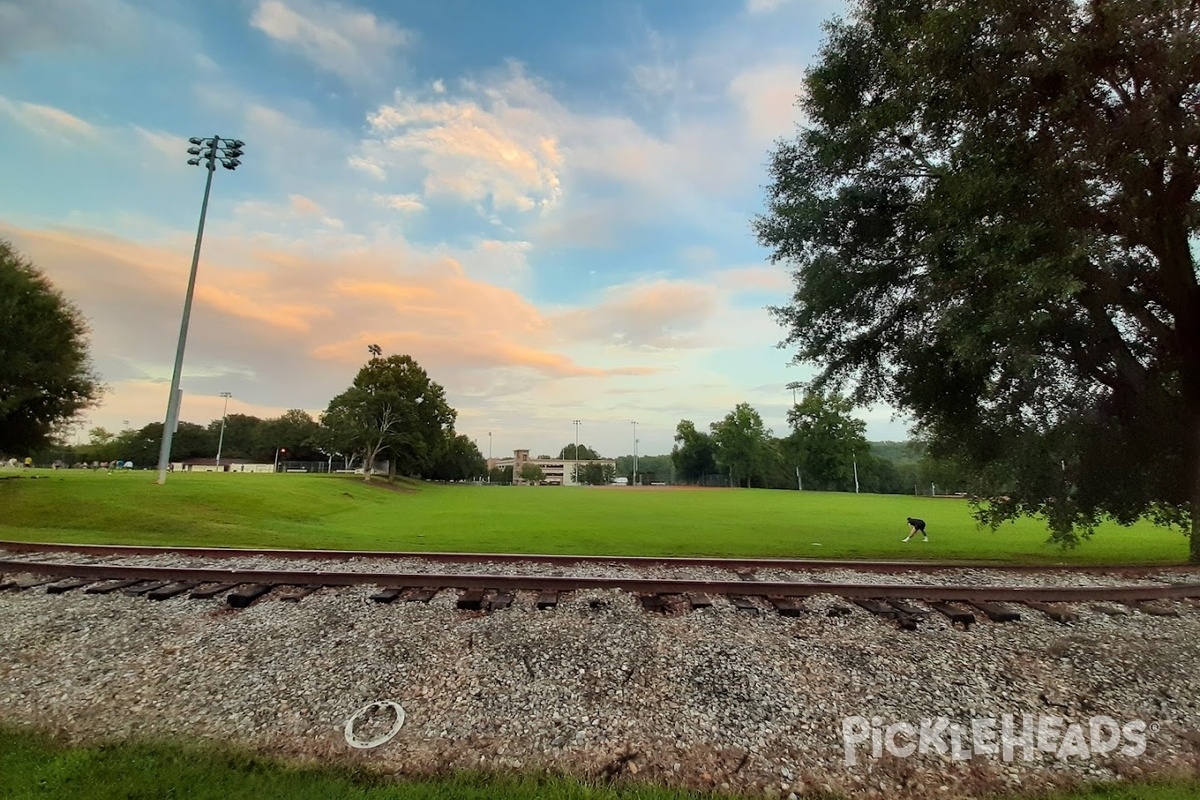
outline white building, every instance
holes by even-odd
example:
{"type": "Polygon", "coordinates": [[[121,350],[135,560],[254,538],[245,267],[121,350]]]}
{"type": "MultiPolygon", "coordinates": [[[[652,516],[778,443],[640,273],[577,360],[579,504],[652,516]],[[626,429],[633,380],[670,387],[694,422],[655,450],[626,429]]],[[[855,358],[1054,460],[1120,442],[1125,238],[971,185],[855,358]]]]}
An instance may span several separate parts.
{"type": "Polygon", "coordinates": [[[616,461],[612,459],[586,459],[578,460],[544,457],[530,458],[528,449],[514,450],[514,456],[510,458],[489,459],[488,464],[489,470],[498,467],[511,467],[513,471],[513,484],[527,484],[520,476],[522,467],[527,464],[533,464],[541,468],[543,475],[542,484],[568,486],[579,485],[576,475],[585,465],[596,464],[612,467],[615,471],[616,461]]]}

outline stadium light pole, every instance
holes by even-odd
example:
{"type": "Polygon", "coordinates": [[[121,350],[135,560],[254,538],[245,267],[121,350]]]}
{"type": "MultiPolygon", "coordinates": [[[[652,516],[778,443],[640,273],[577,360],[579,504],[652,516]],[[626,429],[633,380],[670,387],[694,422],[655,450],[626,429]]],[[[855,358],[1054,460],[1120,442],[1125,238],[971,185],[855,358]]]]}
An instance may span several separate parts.
{"type": "Polygon", "coordinates": [[[279,459],[281,452],[286,455],[287,451],[286,447],[279,447],[276,452],[274,462],[274,472],[278,473],[279,459]]]}
{"type": "Polygon", "coordinates": [[[231,396],[231,392],[226,391],[219,394],[224,398],[224,402],[216,460],[215,466],[218,472],[220,468],[220,462],[223,443],[223,437],[225,430],[228,402],[231,396]]]}
{"type": "Polygon", "coordinates": [[[240,140],[223,138],[215,135],[208,138],[193,137],[188,140],[191,146],[187,152],[192,156],[187,163],[194,166],[203,165],[207,171],[206,181],[189,279],[185,299],[163,434],[159,457],[158,485],[165,484],[173,436],[179,413],[179,387],[191,309],[196,279],[203,232],[213,176],[218,161],[227,169],[232,171],[240,164],[244,143],[240,140]]]}
{"type": "Polygon", "coordinates": [[[578,465],[579,455],[578,451],[579,447],[579,427],[581,424],[581,420],[575,419],[571,422],[575,427],[575,435],[574,470],[574,481],[577,485],[579,483],[578,476],[578,465]]]}
{"type": "Polygon", "coordinates": [[[638,452],[637,421],[630,420],[633,426],[634,438],[634,458],[633,485],[637,485],[638,473],[638,452]]]}
{"type": "Polygon", "coordinates": [[[492,459],[492,433],[490,430],[488,433],[489,450],[488,457],[488,476],[487,481],[490,485],[491,470],[493,467],[491,463],[492,459]]]}

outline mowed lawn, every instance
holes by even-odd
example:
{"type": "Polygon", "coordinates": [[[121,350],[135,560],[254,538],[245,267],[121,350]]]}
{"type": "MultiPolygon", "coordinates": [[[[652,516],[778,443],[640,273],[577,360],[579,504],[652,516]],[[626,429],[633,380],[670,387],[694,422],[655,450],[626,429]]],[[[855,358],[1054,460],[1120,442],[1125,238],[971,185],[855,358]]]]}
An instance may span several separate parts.
{"type": "Polygon", "coordinates": [[[1046,543],[1048,531],[1040,520],[1023,520],[995,531],[977,526],[965,501],[903,496],[759,490],[484,486],[405,484],[405,491],[348,477],[288,474],[173,474],[164,487],[153,484],[153,472],[21,471],[0,474],[0,538],[33,541],[284,548],[694,556],[759,556],[867,559],[920,559],[1083,564],[1183,563],[1188,555],[1184,534],[1142,522],[1128,529],[1111,523],[1077,548],[1066,551],[1046,543]],[[902,543],[908,515],[927,519],[931,542],[902,543]]]}
{"type": "MultiPolygon", "coordinates": [[[[159,800],[178,796],[198,800],[255,800],[284,797],[290,800],[718,800],[732,796],[678,791],[630,782],[612,786],[580,783],[566,778],[534,774],[460,774],[427,779],[394,780],[362,768],[297,766],[224,747],[172,743],[126,742],[87,746],[66,746],[50,738],[0,727],[0,796],[12,800],[159,800]]],[[[1181,783],[1170,785],[1120,785],[1049,796],[1039,795],[1040,800],[1192,800],[1200,790],[1200,783],[1181,783]]]]}

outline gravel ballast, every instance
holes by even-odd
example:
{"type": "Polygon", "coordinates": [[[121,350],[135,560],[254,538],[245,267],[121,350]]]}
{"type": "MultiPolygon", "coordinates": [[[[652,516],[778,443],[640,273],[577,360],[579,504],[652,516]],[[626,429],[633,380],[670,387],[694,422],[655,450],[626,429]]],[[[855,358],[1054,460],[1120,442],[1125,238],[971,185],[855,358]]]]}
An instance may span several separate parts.
{"type": "MultiPolygon", "coordinates": [[[[1080,621],[1066,627],[1026,609],[1021,622],[957,628],[933,614],[911,633],[855,607],[848,616],[828,617],[825,611],[846,601],[824,594],[808,599],[803,617],[740,613],[719,597],[713,607],[675,617],[645,612],[632,595],[614,591],[574,593],[552,611],[537,611],[532,593],[521,593],[512,607],[488,614],[456,610],[454,592],[442,591],[429,604],[369,602],[374,586],[320,591],[297,605],[267,600],[237,612],[220,601],[176,598],[158,603],[126,596],[47,595],[43,588],[0,594],[0,718],[49,730],[72,740],[162,736],[230,741],[284,757],[350,760],[390,772],[416,774],[445,769],[550,769],[591,778],[608,777],[780,797],[832,790],[857,798],[967,797],[1018,786],[1025,790],[1090,780],[1196,775],[1200,730],[1200,610],[1186,603],[1165,603],[1181,616],[1109,616],[1079,605],[1080,621]],[[845,763],[844,718],[860,716],[881,726],[944,717],[961,725],[1006,714],[1064,718],[1084,726],[1095,716],[1147,723],[1145,752],[1138,755],[1031,753],[1032,761],[980,754],[961,760],[937,752],[872,759],[870,741],[855,748],[856,765],[845,763]],[[348,718],[367,703],[391,698],[404,708],[407,721],[392,740],[372,750],[351,749],[342,730],[348,718]]],[[[946,583],[1045,583],[1041,577],[962,572],[946,583]]],[[[844,575],[820,573],[826,581],[848,580],[844,575]]]]}

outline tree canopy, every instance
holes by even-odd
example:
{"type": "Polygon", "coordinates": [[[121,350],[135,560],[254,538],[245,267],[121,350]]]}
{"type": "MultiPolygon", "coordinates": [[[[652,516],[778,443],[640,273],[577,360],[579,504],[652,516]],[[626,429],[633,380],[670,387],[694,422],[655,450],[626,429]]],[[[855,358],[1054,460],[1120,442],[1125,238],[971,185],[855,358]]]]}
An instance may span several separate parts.
{"type": "Polygon", "coordinates": [[[0,239],[0,454],[25,455],[49,444],[62,427],[99,398],[103,388],[90,369],[87,340],[88,328],[82,315],[31,262],[20,255],[9,242],[0,239]]]}
{"type": "Polygon", "coordinates": [[[866,464],[870,458],[870,447],[866,439],[866,422],[852,416],[853,406],[851,401],[836,394],[827,396],[817,392],[807,392],[802,399],[789,410],[787,417],[792,433],[784,441],[785,451],[800,470],[810,489],[840,489],[853,488],[855,463],[866,464]]]}
{"type": "Polygon", "coordinates": [[[578,445],[578,454],[576,454],[576,446],[573,442],[566,445],[561,449],[558,457],[567,460],[585,460],[600,459],[601,457],[598,452],[583,444],[578,445]]]}
{"type": "Polygon", "coordinates": [[[814,389],[852,387],[855,403],[886,401],[911,412],[933,456],[951,459],[970,470],[981,518],[994,524],[1019,515],[1045,515],[1057,542],[1073,544],[1106,516],[1128,523],[1142,515],[1191,528],[1191,558],[1200,561],[1200,299],[1195,244],[1200,227],[1200,115],[1200,6],[1186,0],[976,0],[860,0],[848,19],[831,22],[818,62],[807,75],[801,102],[808,123],[795,139],[779,143],[771,161],[767,212],[754,222],[759,240],[796,271],[793,301],[774,310],[799,361],[820,365],[814,389]]]}
{"type": "Polygon", "coordinates": [[[731,475],[731,484],[740,485],[744,480],[751,487],[754,477],[767,473],[775,451],[771,444],[771,431],[766,429],[760,414],[747,403],[740,403],[721,420],[710,425],[717,464],[731,475]]]}
{"type": "Polygon", "coordinates": [[[674,438],[675,444],[672,450],[671,458],[679,479],[685,482],[693,482],[701,480],[706,476],[717,472],[715,446],[710,434],[696,428],[694,421],[683,419],[678,424],[674,438]]]}
{"type": "Polygon", "coordinates": [[[324,444],[342,454],[361,454],[364,460],[364,480],[370,480],[373,463],[378,457],[386,455],[392,464],[389,471],[417,475],[430,466],[453,429],[456,413],[446,402],[444,390],[409,355],[393,355],[386,358],[374,357],[362,367],[349,388],[331,400],[320,421],[325,431],[317,436],[324,444]]]}

